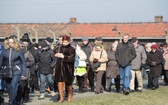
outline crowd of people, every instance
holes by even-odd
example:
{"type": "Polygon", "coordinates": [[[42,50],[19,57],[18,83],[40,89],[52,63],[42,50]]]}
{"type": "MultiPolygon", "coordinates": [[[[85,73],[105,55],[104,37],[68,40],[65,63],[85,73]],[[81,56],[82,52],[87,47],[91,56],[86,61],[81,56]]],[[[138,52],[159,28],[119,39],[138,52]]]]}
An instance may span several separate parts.
{"type": "Polygon", "coordinates": [[[160,76],[164,75],[164,86],[168,85],[168,58],[167,43],[160,44],[160,46],[156,43],[151,43],[141,44],[137,38],[138,37],[133,37],[129,41],[130,37],[128,34],[124,34],[121,42],[116,41],[112,43],[108,50],[104,48],[103,37],[96,37],[93,46],[89,41],[89,37],[83,36],[81,45],[71,40],[70,36],[66,35],[61,35],[56,41],[49,37],[47,37],[43,40],[38,43],[31,43],[29,36],[26,32],[19,41],[17,38],[17,36],[13,35],[5,38],[3,43],[0,47],[0,68],[5,68],[9,67],[12,68],[12,77],[9,79],[4,79],[1,71],[0,74],[0,104],[4,103],[3,93],[7,91],[9,98],[8,105],[19,105],[22,103],[27,103],[30,98],[29,94],[32,92],[39,92],[39,100],[44,99],[46,91],[51,93],[53,97],[58,93],[58,102],[60,103],[64,102],[66,96],[68,102],[72,102],[73,90],[73,82],[76,77],[77,84],[79,88],[78,91],[80,94],[88,91],[95,92],[95,94],[100,94],[104,92],[102,91],[112,92],[112,85],[115,84],[115,93],[122,93],[127,96],[131,92],[142,92],[143,88],[143,73],[147,74],[148,80],[147,88],[154,90],[159,88],[159,80],[160,76]]]}

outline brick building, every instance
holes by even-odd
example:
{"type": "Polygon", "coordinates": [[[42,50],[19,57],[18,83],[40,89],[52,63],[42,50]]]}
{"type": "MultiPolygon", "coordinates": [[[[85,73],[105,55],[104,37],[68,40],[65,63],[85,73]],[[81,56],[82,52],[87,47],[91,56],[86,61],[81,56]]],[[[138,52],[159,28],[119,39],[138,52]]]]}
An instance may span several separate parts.
{"type": "Polygon", "coordinates": [[[69,19],[69,23],[0,23],[0,40],[3,41],[4,37],[15,34],[15,35],[19,34],[21,38],[24,33],[28,32],[32,38],[33,39],[35,39],[35,36],[38,36],[39,40],[44,38],[48,36],[53,38],[65,33],[67,33],[71,35],[75,41],[80,42],[82,37],[87,35],[90,39],[90,41],[94,41],[95,36],[102,36],[105,43],[106,42],[112,42],[112,41],[120,39],[120,36],[122,36],[122,34],[127,33],[132,37],[134,36],[139,38],[138,39],[142,42],[164,42],[166,41],[168,26],[168,22],[164,22],[162,16],[155,16],[154,18],[154,22],[142,22],[122,23],[77,23],[77,18],[73,17],[69,19]]]}

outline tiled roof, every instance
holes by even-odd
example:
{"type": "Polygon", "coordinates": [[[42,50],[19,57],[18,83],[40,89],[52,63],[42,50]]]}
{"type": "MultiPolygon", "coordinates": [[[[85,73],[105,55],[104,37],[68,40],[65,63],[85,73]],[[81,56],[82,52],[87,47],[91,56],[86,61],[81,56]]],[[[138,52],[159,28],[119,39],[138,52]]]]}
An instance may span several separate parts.
{"type": "Polygon", "coordinates": [[[48,36],[52,37],[52,36],[49,32],[49,30],[53,31],[56,35],[60,35],[64,33],[65,32],[71,33],[73,36],[74,37],[79,37],[79,38],[83,36],[94,37],[98,36],[107,37],[118,37],[119,35],[117,31],[113,31],[111,30],[115,27],[120,30],[121,34],[128,33],[132,38],[132,36],[141,37],[151,37],[164,38],[165,36],[165,30],[168,30],[168,22],[159,22],[161,23],[154,22],[150,23],[146,22],[141,22],[143,23],[71,23],[45,23],[17,23],[13,24],[13,23],[0,24],[0,36],[1,38],[4,37],[14,34],[16,35],[16,31],[13,27],[13,25],[17,26],[20,31],[20,33],[21,37],[24,33],[29,31],[30,32],[34,35],[34,31],[30,29],[33,28],[38,31],[37,32],[39,37],[43,37],[43,38],[48,36]]]}

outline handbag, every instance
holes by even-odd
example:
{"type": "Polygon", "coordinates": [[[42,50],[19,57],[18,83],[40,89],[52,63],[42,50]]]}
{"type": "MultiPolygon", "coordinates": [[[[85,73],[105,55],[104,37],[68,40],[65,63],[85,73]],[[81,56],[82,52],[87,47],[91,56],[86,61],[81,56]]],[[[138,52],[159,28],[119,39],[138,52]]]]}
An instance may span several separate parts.
{"type": "MultiPolygon", "coordinates": [[[[50,66],[52,68],[54,68],[56,64],[57,61],[57,57],[56,57],[51,61],[50,66]]],[[[58,54],[60,51],[60,46],[58,46],[58,54]]]]}
{"type": "Polygon", "coordinates": [[[12,49],[10,47],[9,60],[9,66],[3,66],[1,69],[1,78],[4,80],[12,79],[13,73],[13,69],[11,63],[12,63],[11,60],[12,53],[12,49]]]}
{"type": "MultiPolygon", "coordinates": [[[[99,62],[95,62],[97,63],[93,63],[92,66],[91,66],[93,71],[96,71],[99,66],[100,68],[101,63],[99,62]]],[[[100,56],[101,59],[102,54],[102,50],[100,56]]]]}

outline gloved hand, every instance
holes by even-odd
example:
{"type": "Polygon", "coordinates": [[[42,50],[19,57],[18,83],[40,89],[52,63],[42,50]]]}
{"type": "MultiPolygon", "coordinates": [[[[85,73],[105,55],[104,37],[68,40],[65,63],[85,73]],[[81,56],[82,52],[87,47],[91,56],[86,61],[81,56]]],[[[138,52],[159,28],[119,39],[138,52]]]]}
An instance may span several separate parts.
{"type": "Polygon", "coordinates": [[[99,62],[97,61],[99,60],[95,58],[93,61],[93,63],[99,62]]]}
{"type": "Polygon", "coordinates": [[[156,62],[154,60],[151,64],[152,66],[156,66],[156,62]]]}

